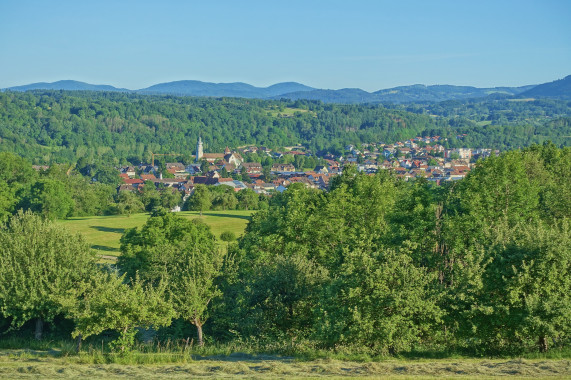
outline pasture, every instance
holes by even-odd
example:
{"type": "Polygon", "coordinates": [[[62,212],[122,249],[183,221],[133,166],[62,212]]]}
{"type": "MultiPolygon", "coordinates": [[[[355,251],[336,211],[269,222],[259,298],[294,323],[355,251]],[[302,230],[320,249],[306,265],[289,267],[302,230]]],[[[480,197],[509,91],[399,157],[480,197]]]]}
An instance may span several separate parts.
{"type": "MultiPolygon", "coordinates": [[[[120,256],[120,239],[123,233],[129,228],[140,227],[146,222],[149,217],[148,213],[128,215],[105,216],[79,217],[58,221],[72,232],[81,233],[96,252],[107,261],[113,261],[113,257],[120,256]]],[[[196,211],[178,212],[179,215],[189,219],[194,219],[198,218],[211,227],[213,233],[218,237],[223,232],[228,231],[232,232],[238,237],[243,233],[253,211],[232,210],[230,211],[212,211],[204,212],[202,217],[196,211]]]]}

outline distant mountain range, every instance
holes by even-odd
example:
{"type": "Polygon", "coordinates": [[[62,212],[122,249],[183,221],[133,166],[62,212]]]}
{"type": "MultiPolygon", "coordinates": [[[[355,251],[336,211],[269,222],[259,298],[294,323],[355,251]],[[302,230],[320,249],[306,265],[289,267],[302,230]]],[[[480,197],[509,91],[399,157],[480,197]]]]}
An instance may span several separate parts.
{"type": "Polygon", "coordinates": [[[233,83],[215,83],[187,80],[185,81],[178,81],[154,85],[147,88],[135,91],[138,93],[147,94],[164,94],[197,96],[226,97],[259,98],[269,98],[293,92],[305,92],[314,90],[316,89],[298,83],[292,82],[279,83],[265,88],[257,87],[244,83],[239,82],[233,83]]]}
{"type": "Polygon", "coordinates": [[[354,88],[334,90],[313,88],[296,82],[279,83],[268,87],[256,87],[242,82],[230,83],[214,83],[191,80],[178,81],[158,84],[143,89],[135,90],[122,89],[107,85],[96,85],[70,80],[64,80],[51,83],[37,83],[3,89],[13,91],[24,91],[41,89],[60,90],[106,91],[129,92],[143,94],[189,96],[231,97],[270,99],[279,99],[284,98],[294,100],[302,99],[313,100],[318,100],[328,103],[384,103],[433,102],[485,97],[491,95],[495,96],[520,97],[542,97],[564,99],[571,99],[571,75],[565,78],[548,83],[537,85],[530,85],[518,87],[504,87],[480,88],[468,86],[438,85],[425,86],[419,84],[380,90],[372,93],[359,89],[354,88]]]}

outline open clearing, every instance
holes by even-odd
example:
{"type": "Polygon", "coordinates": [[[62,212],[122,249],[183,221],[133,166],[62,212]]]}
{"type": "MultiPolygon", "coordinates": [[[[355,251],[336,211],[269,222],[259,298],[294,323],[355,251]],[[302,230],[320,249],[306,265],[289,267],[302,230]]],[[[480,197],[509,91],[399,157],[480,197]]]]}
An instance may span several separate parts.
{"type": "Polygon", "coordinates": [[[235,354],[225,357],[203,358],[181,363],[165,364],[126,365],[118,364],[96,364],[82,363],[81,357],[72,356],[59,358],[48,355],[30,355],[29,353],[8,350],[0,352],[0,378],[29,379],[41,378],[45,379],[58,378],[141,378],[168,379],[205,377],[212,378],[344,378],[348,377],[416,379],[445,377],[466,379],[475,378],[481,379],[498,378],[569,378],[571,374],[571,360],[542,360],[508,359],[501,360],[467,359],[417,360],[390,360],[374,362],[355,362],[325,359],[309,361],[304,361],[288,358],[235,354]]]}
{"type": "Polygon", "coordinates": [[[309,112],[312,116],[316,116],[315,112],[311,112],[305,109],[285,107],[282,111],[278,108],[272,108],[268,111],[271,115],[273,117],[279,117],[277,116],[286,117],[294,117],[296,112],[302,113],[306,113],[309,112]]]}
{"type": "MultiPolygon", "coordinates": [[[[142,227],[149,217],[149,213],[141,213],[141,214],[110,216],[80,217],[70,218],[59,222],[73,232],[77,232],[81,233],[96,252],[103,257],[119,256],[120,252],[120,239],[125,230],[134,227],[142,227]]],[[[196,212],[179,212],[178,215],[191,219],[199,218],[211,227],[213,233],[218,237],[222,232],[229,231],[234,233],[238,237],[243,233],[253,211],[234,210],[230,211],[214,211],[204,212],[202,217],[196,212]]]]}

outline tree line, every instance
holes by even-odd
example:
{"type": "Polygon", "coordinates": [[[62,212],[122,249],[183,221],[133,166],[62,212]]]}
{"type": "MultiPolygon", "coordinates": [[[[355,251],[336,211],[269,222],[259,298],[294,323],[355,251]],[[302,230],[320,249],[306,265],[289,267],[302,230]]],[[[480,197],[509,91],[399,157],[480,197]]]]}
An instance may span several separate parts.
{"type": "Polygon", "coordinates": [[[267,207],[254,214],[243,236],[224,252],[206,225],[157,208],[142,228],[127,230],[121,239],[121,255],[115,268],[98,268],[83,239],[68,233],[33,214],[17,214],[0,231],[0,243],[3,248],[0,265],[0,308],[5,324],[17,328],[32,320],[49,320],[61,315],[73,322],[73,336],[86,338],[109,330],[116,331],[115,347],[125,350],[133,343],[138,327],[152,327],[160,338],[182,339],[190,336],[186,326],[194,326],[196,341],[299,341],[315,347],[395,354],[419,349],[434,350],[440,348],[481,354],[514,353],[568,346],[571,336],[571,149],[545,144],[484,159],[462,180],[438,188],[421,179],[406,183],[383,171],[374,175],[360,174],[351,166],[333,180],[330,192],[308,189],[298,183],[271,198],[267,207]]]}

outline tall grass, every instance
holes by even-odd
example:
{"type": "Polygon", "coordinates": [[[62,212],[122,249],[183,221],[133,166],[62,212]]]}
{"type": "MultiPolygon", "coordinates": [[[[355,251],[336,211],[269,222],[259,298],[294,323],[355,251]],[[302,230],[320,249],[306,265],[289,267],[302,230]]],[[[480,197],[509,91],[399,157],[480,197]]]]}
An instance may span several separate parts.
{"type": "Polygon", "coordinates": [[[432,349],[411,351],[392,356],[380,354],[365,347],[351,346],[339,346],[332,348],[321,348],[309,341],[282,340],[276,341],[249,340],[224,343],[214,343],[199,347],[191,342],[166,340],[147,343],[138,342],[131,350],[124,352],[113,352],[109,347],[108,340],[92,340],[84,344],[80,352],[76,352],[75,342],[71,340],[61,339],[39,341],[17,337],[0,338],[0,348],[15,358],[29,359],[35,357],[60,357],[71,363],[82,364],[111,364],[134,365],[171,364],[184,364],[203,359],[232,361],[247,360],[291,360],[299,362],[323,359],[368,363],[390,360],[405,361],[416,360],[458,360],[482,358],[489,359],[519,359],[542,360],[571,359],[571,348],[554,349],[544,353],[532,352],[519,355],[474,356],[461,352],[432,349]]]}

